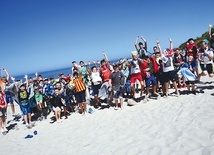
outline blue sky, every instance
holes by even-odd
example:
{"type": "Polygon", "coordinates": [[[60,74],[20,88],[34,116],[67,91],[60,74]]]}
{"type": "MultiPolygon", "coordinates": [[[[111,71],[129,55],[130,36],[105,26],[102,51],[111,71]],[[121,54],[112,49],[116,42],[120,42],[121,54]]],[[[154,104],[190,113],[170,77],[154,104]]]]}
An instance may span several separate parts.
{"type": "Polygon", "coordinates": [[[168,37],[172,38],[175,48],[191,37],[196,38],[207,30],[210,23],[214,25],[213,7],[214,5],[214,0],[205,0],[200,2],[196,2],[192,0],[187,1],[183,0],[178,1],[150,0],[152,1],[140,0],[0,0],[0,67],[6,67],[12,76],[63,68],[71,66],[71,62],[75,60],[78,62],[81,60],[86,61],[100,60],[103,58],[102,51],[106,52],[109,59],[118,59],[122,57],[126,58],[131,55],[131,51],[135,50],[134,43],[137,35],[143,35],[148,42],[148,50],[151,51],[156,39],[160,39],[162,47],[165,48],[169,47],[168,37]]]}

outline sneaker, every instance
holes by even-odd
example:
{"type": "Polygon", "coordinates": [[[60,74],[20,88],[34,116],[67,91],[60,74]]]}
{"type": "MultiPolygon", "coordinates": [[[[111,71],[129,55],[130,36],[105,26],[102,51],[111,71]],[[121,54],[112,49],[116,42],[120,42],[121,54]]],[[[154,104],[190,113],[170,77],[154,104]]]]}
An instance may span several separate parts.
{"type": "Polygon", "coordinates": [[[180,94],[178,90],[176,93],[176,97],[180,96],[180,94]]]}
{"type": "Polygon", "coordinates": [[[31,129],[31,125],[29,124],[28,124],[25,126],[29,129],[31,129]]]}

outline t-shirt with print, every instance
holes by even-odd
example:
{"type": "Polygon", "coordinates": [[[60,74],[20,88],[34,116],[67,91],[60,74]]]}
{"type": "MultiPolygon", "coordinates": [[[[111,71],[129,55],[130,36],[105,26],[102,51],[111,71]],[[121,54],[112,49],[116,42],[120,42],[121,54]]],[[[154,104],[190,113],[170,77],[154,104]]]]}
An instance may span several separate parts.
{"type": "Polygon", "coordinates": [[[164,56],[160,59],[162,59],[163,63],[162,62],[163,72],[167,72],[172,71],[174,70],[173,59],[172,57],[166,57],[164,56]]]}
{"type": "Polygon", "coordinates": [[[124,85],[124,78],[125,78],[124,74],[120,71],[116,72],[114,72],[110,74],[109,79],[113,80],[112,81],[112,88],[114,91],[118,91],[118,90],[121,88],[119,87],[124,85]]]}

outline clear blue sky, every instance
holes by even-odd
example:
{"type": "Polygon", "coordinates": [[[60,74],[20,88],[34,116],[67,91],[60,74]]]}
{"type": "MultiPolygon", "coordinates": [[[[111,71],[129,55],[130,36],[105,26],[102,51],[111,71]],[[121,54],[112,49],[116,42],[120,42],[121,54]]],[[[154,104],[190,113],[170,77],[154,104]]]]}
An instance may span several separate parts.
{"type": "Polygon", "coordinates": [[[196,38],[208,30],[208,24],[214,24],[213,8],[214,4],[214,0],[206,0],[197,2],[193,0],[188,1],[184,0],[175,1],[145,0],[0,0],[0,67],[5,67],[9,72],[13,76],[67,67],[71,67],[71,62],[75,60],[78,62],[81,60],[85,61],[102,60],[102,51],[106,51],[109,59],[116,59],[122,57],[127,57],[131,55],[131,51],[135,50],[134,43],[137,35],[143,35],[148,42],[148,48],[151,52],[156,39],[160,39],[162,47],[165,48],[169,46],[168,37],[172,38],[175,47],[186,41],[190,37],[196,38]]]}

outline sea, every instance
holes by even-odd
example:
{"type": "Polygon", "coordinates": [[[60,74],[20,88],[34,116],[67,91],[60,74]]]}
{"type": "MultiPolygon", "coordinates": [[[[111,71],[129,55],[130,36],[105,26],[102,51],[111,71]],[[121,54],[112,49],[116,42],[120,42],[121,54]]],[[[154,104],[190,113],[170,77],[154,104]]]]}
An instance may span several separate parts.
{"type": "MultiPolygon", "coordinates": [[[[71,70],[72,66],[70,67],[68,67],[60,69],[46,71],[40,72],[36,72],[39,74],[37,75],[42,75],[43,78],[49,78],[54,77],[52,78],[58,79],[58,75],[61,73],[62,73],[66,76],[67,76],[72,73],[71,70]]],[[[14,76],[16,80],[20,80],[24,81],[25,80],[24,77],[26,75],[21,75],[17,76],[14,76]]],[[[28,79],[30,78],[34,78],[36,77],[35,73],[28,73],[30,74],[26,74],[28,75],[28,79]]],[[[111,61],[111,64],[118,62],[119,59],[111,61]]],[[[94,66],[96,64],[91,64],[90,67],[94,66]]],[[[96,65],[98,65],[97,63],[96,65]]]]}

